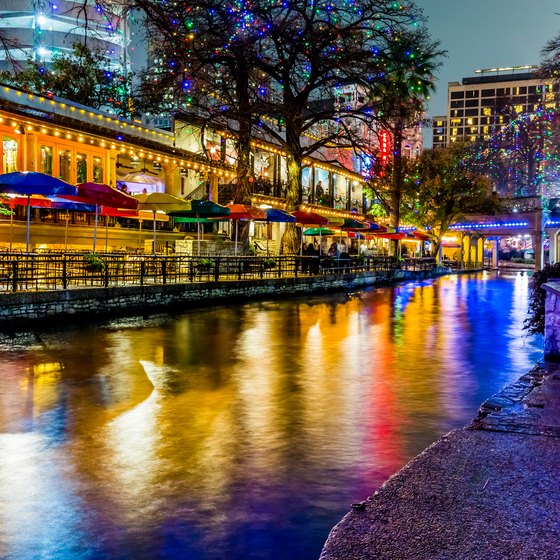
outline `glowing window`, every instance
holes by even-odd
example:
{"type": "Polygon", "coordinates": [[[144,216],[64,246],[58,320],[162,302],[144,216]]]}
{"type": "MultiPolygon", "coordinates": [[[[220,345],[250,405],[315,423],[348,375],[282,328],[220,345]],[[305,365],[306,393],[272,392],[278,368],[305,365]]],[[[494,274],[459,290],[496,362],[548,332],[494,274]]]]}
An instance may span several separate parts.
{"type": "Polygon", "coordinates": [[[51,175],[53,174],[53,150],[52,146],[41,145],[40,150],[40,172],[51,175]]]}
{"type": "Polygon", "coordinates": [[[72,158],[70,150],[59,150],[59,177],[63,180],[68,182],[72,182],[71,171],[71,160],[72,158]]]}
{"type": "Polygon", "coordinates": [[[4,173],[12,172],[17,170],[18,144],[14,139],[7,137],[3,137],[3,169],[4,173]]]}
{"type": "Polygon", "coordinates": [[[483,114],[486,116],[491,116],[492,114],[492,109],[488,107],[483,109],[483,114]]]}
{"type": "Polygon", "coordinates": [[[82,183],[87,181],[88,162],[88,158],[87,154],[77,153],[76,156],[76,160],[77,182],[82,183]]]}
{"type": "Polygon", "coordinates": [[[100,157],[93,157],[93,181],[95,182],[102,183],[103,181],[103,159],[100,157]]]}

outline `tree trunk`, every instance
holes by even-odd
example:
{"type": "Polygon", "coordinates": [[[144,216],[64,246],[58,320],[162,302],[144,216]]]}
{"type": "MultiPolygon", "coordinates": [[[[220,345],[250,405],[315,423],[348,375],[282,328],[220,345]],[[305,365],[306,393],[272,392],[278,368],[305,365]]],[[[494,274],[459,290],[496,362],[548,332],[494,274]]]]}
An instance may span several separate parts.
{"type": "MultiPolygon", "coordinates": [[[[402,189],[403,172],[402,149],[403,133],[401,124],[397,124],[394,129],[393,140],[394,144],[393,151],[393,172],[391,198],[391,224],[398,233],[400,225],[400,209],[402,189]]],[[[393,255],[398,255],[398,249],[399,241],[395,240],[391,243],[393,255]]]]}
{"type": "MultiPolygon", "coordinates": [[[[297,158],[292,155],[287,155],[287,183],[286,206],[286,211],[290,212],[295,210],[301,202],[301,184],[302,162],[301,158],[297,158]]],[[[281,245],[283,254],[295,254],[299,252],[301,241],[301,229],[294,224],[288,222],[283,236],[281,245]]]]}
{"type": "Polygon", "coordinates": [[[251,166],[250,162],[251,150],[252,122],[252,115],[248,93],[248,73],[245,68],[241,67],[237,69],[237,80],[236,84],[239,108],[238,115],[238,124],[239,128],[237,140],[237,187],[234,202],[242,204],[250,204],[252,191],[250,179],[251,177],[251,166]]]}

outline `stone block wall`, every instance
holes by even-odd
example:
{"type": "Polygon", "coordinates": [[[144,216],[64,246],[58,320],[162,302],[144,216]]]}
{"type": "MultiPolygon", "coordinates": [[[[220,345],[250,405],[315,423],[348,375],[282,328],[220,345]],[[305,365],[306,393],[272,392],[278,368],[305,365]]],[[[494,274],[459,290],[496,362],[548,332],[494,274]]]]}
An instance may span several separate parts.
{"type": "Polygon", "coordinates": [[[560,361],[560,281],[552,281],[543,285],[543,288],[546,292],[545,305],[545,322],[544,345],[544,359],[551,361],[560,361]]]}
{"type": "Polygon", "coordinates": [[[49,322],[61,318],[68,318],[79,320],[140,314],[150,312],[174,310],[219,302],[240,301],[265,297],[277,297],[285,295],[297,295],[345,290],[349,291],[378,283],[386,279],[371,273],[357,273],[293,278],[269,279],[246,281],[198,282],[197,283],[114,287],[110,288],[89,288],[43,292],[24,292],[0,294],[0,330],[8,330],[17,325],[40,321],[49,322]]]}

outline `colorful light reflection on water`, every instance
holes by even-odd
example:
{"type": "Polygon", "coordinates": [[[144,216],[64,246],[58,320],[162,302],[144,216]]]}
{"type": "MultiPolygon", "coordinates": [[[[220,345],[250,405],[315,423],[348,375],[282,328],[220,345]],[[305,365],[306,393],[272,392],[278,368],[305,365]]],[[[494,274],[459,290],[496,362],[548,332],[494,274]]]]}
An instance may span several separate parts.
{"type": "Polygon", "coordinates": [[[148,559],[309,560],[317,558],[330,529],[347,512],[350,502],[365,499],[394,472],[446,431],[464,425],[474,416],[479,404],[502,386],[529,370],[541,356],[540,340],[523,338],[522,324],[527,310],[527,275],[452,277],[356,293],[201,310],[172,317],[120,321],[98,326],[0,337],[0,557],[8,559],[148,559]]]}

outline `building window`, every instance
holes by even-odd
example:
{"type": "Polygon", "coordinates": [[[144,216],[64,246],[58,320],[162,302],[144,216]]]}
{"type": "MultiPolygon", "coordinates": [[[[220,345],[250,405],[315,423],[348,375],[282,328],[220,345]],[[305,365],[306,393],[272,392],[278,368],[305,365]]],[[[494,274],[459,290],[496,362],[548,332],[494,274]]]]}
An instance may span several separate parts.
{"type": "Polygon", "coordinates": [[[484,116],[491,116],[492,114],[492,109],[488,107],[486,108],[484,108],[482,112],[484,116]]]}
{"type": "Polygon", "coordinates": [[[41,145],[40,150],[40,172],[51,175],[53,174],[53,150],[52,146],[41,145]]]}
{"type": "Polygon", "coordinates": [[[465,96],[467,99],[471,99],[478,98],[479,96],[479,91],[477,90],[470,90],[472,91],[467,91],[465,96]]]}
{"type": "Polygon", "coordinates": [[[465,93],[462,91],[457,91],[455,92],[451,92],[450,96],[452,100],[453,99],[462,99],[465,97],[465,93]]]}
{"type": "Polygon", "coordinates": [[[63,180],[68,182],[72,182],[71,169],[71,150],[59,150],[59,177],[63,180]]]}
{"type": "Polygon", "coordinates": [[[87,154],[77,153],[76,156],[76,164],[77,178],[77,182],[80,183],[86,182],[88,178],[87,174],[88,170],[88,158],[87,154]]]}
{"type": "Polygon", "coordinates": [[[10,172],[17,171],[18,145],[17,141],[9,137],[3,137],[3,172],[6,173],[10,172]]]}
{"type": "Polygon", "coordinates": [[[483,91],[482,89],[481,96],[484,97],[494,97],[495,95],[495,89],[484,89],[483,91]]]}
{"type": "Polygon", "coordinates": [[[103,166],[103,159],[97,156],[93,156],[93,181],[98,183],[102,183],[104,179],[103,166]]]}

